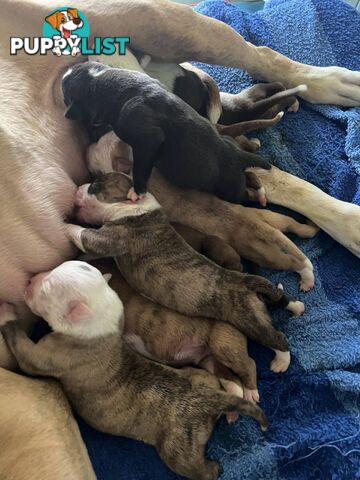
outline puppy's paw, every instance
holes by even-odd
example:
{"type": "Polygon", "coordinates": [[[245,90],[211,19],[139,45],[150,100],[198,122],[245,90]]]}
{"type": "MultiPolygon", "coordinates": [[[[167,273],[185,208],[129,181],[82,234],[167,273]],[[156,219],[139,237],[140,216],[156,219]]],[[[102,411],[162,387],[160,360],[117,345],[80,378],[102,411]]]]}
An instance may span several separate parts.
{"type": "Polygon", "coordinates": [[[244,399],[249,401],[253,403],[258,403],[260,400],[259,393],[257,389],[249,389],[245,387],[244,388],[244,399]]]}
{"type": "Polygon", "coordinates": [[[291,113],[291,112],[294,113],[298,112],[299,108],[299,102],[297,99],[288,109],[287,111],[291,113]]]}
{"type": "Polygon", "coordinates": [[[237,420],[239,416],[239,413],[233,412],[226,414],[227,423],[230,424],[234,424],[237,420]]]}
{"type": "Polygon", "coordinates": [[[305,307],[303,302],[299,301],[290,301],[286,308],[288,310],[293,313],[294,316],[302,316],[305,311],[305,307]]]}
{"type": "Polygon", "coordinates": [[[313,266],[309,259],[304,260],[303,268],[302,269],[298,271],[301,277],[299,286],[301,291],[307,292],[308,291],[314,287],[314,282],[315,282],[313,270],[313,266]]]}
{"type": "Polygon", "coordinates": [[[290,353],[289,351],[285,352],[274,350],[276,355],[275,356],[271,363],[270,368],[274,373],[278,373],[285,372],[288,368],[290,364],[290,353]]]}
{"type": "Polygon", "coordinates": [[[144,198],[145,195],[144,194],[138,195],[135,191],[133,187],[131,187],[127,195],[127,197],[130,201],[134,203],[139,200],[144,198]]]}
{"type": "Polygon", "coordinates": [[[0,326],[4,326],[7,322],[17,320],[17,315],[15,309],[15,308],[12,304],[5,302],[0,304],[0,326]]]}

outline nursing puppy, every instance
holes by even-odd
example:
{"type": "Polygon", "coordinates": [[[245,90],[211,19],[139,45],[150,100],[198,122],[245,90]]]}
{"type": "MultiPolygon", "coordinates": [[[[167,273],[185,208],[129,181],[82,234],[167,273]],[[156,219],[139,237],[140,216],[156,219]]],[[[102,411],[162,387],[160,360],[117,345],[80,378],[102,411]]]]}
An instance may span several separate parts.
{"type": "Polygon", "coordinates": [[[217,479],[219,465],[215,462],[204,458],[204,450],[218,416],[226,412],[243,413],[256,419],[264,429],[267,425],[266,417],[259,407],[238,397],[221,391],[215,377],[201,370],[191,369],[173,369],[139,356],[124,344],[121,337],[124,322],[122,302],[97,269],[83,262],[70,261],[64,263],[52,271],[36,275],[26,290],[25,299],[29,307],[48,322],[53,331],[34,344],[16,322],[10,322],[2,328],[5,340],[23,370],[28,374],[55,377],[60,381],[70,401],[79,414],[93,427],[106,433],[125,436],[146,442],[154,446],[165,463],[178,474],[194,479],[217,479]]]}
{"type": "Polygon", "coordinates": [[[112,274],[109,284],[116,292],[123,302],[125,315],[125,324],[123,334],[124,341],[136,351],[146,357],[173,366],[196,365],[215,374],[226,391],[251,401],[259,402],[259,394],[257,388],[255,361],[248,355],[246,337],[230,324],[199,317],[189,317],[159,305],[140,295],[125,282],[112,259],[106,259],[92,264],[98,268],[112,274]]]}
{"type": "Polygon", "coordinates": [[[301,314],[305,310],[302,303],[293,301],[264,278],[223,269],[195,251],[175,232],[155,198],[150,194],[135,204],[126,200],[131,180],[128,176],[118,173],[110,173],[90,184],[84,185],[78,189],[76,202],[78,220],[95,225],[104,225],[99,229],[88,229],[75,225],[68,225],[68,235],[82,251],[115,258],[120,271],[131,287],[157,303],[187,315],[206,317],[231,323],[247,336],[260,343],[276,351],[275,361],[288,366],[290,359],[287,340],[283,334],[274,329],[264,302],[286,308],[296,314],[301,314]]]}
{"type": "Polygon", "coordinates": [[[255,154],[242,150],[232,138],[221,136],[210,122],[202,117],[188,105],[175,95],[169,92],[157,81],[142,73],[121,69],[115,69],[96,62],[86,62],[75,66],[65,73],[62,83],[65,104],[69,107],[66,113],[67,118],[75,119],[96,125],[110,125],[118,136],[132,147],[134,161],[133,170],[134,190],[129,190],[129,198],[136,200],[147,191],[147,183],[154,164],[173,183],[181,187],[209,191],[226,200],[236,203],[242,202],[246,197],[246,178],[243,171],[249,167],[271,168],[269,163],[255,154]]]}

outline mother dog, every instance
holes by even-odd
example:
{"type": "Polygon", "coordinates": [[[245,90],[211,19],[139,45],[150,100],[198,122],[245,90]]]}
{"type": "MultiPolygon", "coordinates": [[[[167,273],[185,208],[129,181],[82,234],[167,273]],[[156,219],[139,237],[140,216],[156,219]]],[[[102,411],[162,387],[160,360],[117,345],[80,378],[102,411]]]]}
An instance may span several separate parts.
{"type": "MultiPolygon", "coordinates": [[[[55,9],[51,0],[2,0],[4,15],[0,15],[0,97],[1,101],[0,120],[0,300],[22,304],[23,291],[33,273],[49,270],[76,254],[65,233],[64,218],[72,211],[76,186],[89,180],[84,161],[84,153],[89,141],[84,133],[64,118],[64,107],[60,92],[60,78],[71,62],[81,61],[80,57],[45,55],[29,56],[25,54],[9,57],[9,40],[11,36],[39,36],[45,18],[55,9]]],[[[294,62],[266,47],[257,47],[247,42],[231,28],[220,22],[193,12],[190,8],[163,0],[109,0],[102,2],[91,0],[75,0],[72,6],[83,12],[88,18],[93,36],[129,35],[133,47],[154,57],[171,62],[194,60],[231,66],[245,69],[255,77],[267,81],[280,81],[289,87],[307,83],[308,89],[303,95],[308,101],[349,106],[360,105],[360,73],[336,67],[319,68],[294,62]],[[217,42],[208,42],[208,38],[216,38],[217,42]]],[[[360,256],[360,208],[331,198],[316,188],[275,168],[262,179],[270,201],[300,209],[306,215],[356,254],[360,256]]],[[[64,457],[49,469],[55,473],[51,478],[62,478],[66,462],[76,462],[71,458],[64,457]]],[[[233,226],[242,222],[246,226],[248,218],[241,207],[232,209],[233,226]]],[[[2,343],[0,349],[0,365],[11,367],[13,363],[2,343]]],[[[258,224],[277,226],[278,222],[272,215],[269,221],[266,212],[260,212],[258,224]]],[[[11,417],[14,413],[10,401],[7,408],[2,410],[2,418],[11,417]]],[[[219,200],[214,203],[213,217],[217,216],[216,209],[224,203],[219,200]]],[[[72,478],[90,478],[85,471],[72,478]]],[[[0,472],[4,478],[10,477],[9,472],[0,472]]],[[[38,478],[29,471],[27,478],[38,478]]],[[[44,454],[43,463],[51,460],[44,454]]],[[[251,216],[259,215],[253,209],[251,216]]],[[[79,438],[73,436],[74,444],[79,438]]]]}

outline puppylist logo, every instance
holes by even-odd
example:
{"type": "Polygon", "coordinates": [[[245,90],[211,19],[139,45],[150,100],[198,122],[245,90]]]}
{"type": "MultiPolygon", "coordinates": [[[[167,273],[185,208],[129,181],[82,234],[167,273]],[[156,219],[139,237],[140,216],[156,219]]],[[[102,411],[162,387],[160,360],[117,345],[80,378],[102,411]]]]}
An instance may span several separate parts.
{"type": "Polygon", "coordinates": [[[46,55],[49,51],[58,56],[65,55],[69,55],[76,56],[77,54],[90,55],[112,55],[116,53],[122,55],[126,55],[126,47],[130,41],[130,37],[94,37],[93,45],[89,45],[90,28],[89,23],[83,13],[76,8],[62,7],[51,12],[45,19],[43,25],[43,37],[11,37],[10,42],[10,54],[15,55],[22,50],[29,55],[46,55]]]}

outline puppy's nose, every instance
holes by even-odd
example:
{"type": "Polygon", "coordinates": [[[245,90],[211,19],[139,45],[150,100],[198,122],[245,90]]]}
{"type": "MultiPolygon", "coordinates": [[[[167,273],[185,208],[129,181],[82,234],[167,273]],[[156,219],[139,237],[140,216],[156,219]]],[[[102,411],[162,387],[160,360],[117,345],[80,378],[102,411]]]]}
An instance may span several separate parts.
{"type": "Polygon", "coordinates": [[[91,183],[88,189],[88,194],[94,194],[98,193],[101,189],[100,181],[99,183],[96,179],[93,183],[91,183]]]}
{"type": "Polygon", "coordinates": [[[73,21],[75,25],[79,25],[81,23],[81,19],[78,17],[74,18],[73,17],[73,21]]]}

